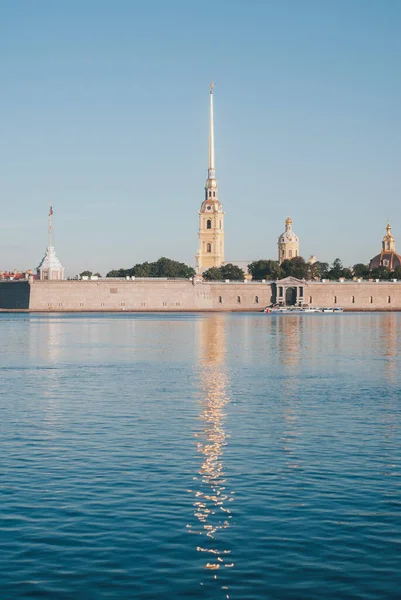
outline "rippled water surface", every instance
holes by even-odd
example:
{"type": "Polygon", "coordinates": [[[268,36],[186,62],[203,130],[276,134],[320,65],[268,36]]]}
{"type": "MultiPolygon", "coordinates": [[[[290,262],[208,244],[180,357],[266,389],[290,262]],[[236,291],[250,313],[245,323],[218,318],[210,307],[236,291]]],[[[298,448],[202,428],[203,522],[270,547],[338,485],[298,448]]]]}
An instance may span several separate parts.
{"type": "Polygon", "coordinates": [[[0,315],[0,599],[34,598],[67,599],[279,599],[401,598],[401,401],[400,348],[401,314],[273,315],[254,314],[86,315],[0,315]]]}

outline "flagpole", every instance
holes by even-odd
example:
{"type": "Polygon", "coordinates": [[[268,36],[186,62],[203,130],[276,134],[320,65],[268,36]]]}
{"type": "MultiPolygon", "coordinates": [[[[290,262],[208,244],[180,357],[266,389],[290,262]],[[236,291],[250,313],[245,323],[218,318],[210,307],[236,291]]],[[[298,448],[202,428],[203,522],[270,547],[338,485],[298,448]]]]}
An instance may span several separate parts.
{"type": "Polygon", "coordinates": [[[52,247],[52,237],[53,231],[52,218],[53,212],[52,205],[50,205],[49,216],[49,247],[52,247]]]}

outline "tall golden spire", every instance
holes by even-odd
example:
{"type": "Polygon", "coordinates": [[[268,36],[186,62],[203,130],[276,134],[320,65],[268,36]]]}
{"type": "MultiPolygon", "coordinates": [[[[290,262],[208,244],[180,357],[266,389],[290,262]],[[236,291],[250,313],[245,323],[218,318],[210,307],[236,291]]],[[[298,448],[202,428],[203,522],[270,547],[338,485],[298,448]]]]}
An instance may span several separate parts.
{"type": "Polygon", "coordinates": [[[209,150],[208,173],[208,179],[215,179],[215,163],[214,140],[214,126],[213,103],[213,91],[215,84],[213,81],[210,85],[210,112],[209,135],[209,150]]]}
{"type": "Polygon", "coordinates": [[[224,214],[221,203],[218,197],[218,182],[215,176],[214,126],[213,102],[214,88],[215,84],[211,83],[209,89],[209,101],[210,105],[209,128],[208,176],[205,185],[205,195],[199,213],[199,249],[196,256],[197,264],[197,273],[201,274],[206,270],[212,267],[220,267],[224,262],[224,214]]]}

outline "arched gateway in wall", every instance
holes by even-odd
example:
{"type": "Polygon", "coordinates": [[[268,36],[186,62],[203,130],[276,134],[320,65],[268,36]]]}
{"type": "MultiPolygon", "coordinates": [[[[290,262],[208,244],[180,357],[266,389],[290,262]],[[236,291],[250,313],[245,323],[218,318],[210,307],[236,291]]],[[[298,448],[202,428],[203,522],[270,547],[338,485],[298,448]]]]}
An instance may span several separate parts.
{"type": "Polygon", "coordinates": [[[281,280],[275,281],[272,286],[273,303],[283,306],[301,306],[305,303],[306,293],[306,289],[308,285],[305,280],[298,279],[293,277],[288,277],[281,280]]]}

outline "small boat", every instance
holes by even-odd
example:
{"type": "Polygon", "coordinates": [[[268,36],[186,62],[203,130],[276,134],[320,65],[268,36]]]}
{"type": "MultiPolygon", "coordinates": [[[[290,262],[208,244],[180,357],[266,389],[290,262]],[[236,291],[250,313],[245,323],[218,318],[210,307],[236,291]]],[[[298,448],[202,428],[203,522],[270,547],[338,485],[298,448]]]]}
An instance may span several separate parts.
{"type": "Polygon", "coordinates": [[[341,307],[322,307],[324,308],[316,307],[295,307],[273,306],[268,307],[264,308],[263,312],[267,314],[304,314],[327,313],[341,313],[345,310],[341,307]]]}
{"type": "Polygon", "coordinates": [[[307,314],[316,313],[322,310],[318,308],[306,307],[278,307],[274,306],[272,307],[267,307],[262,311],[267,314],[307,314]]]}

